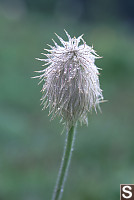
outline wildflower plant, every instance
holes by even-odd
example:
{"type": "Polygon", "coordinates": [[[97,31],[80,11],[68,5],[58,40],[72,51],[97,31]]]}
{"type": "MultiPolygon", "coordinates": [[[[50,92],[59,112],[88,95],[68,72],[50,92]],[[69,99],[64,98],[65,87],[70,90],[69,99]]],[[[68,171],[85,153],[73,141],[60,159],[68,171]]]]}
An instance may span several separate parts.
{"type": "Polygon", "coordinates": [[[46,54],[41,53],[47,57],[42,59],[37,58],[37,59],[46,63],[42,65],[48,67],[38,72],[40,74],[35,77],[40,79],[40,83],[43,82],[42,91],[43,95],[41,99],[43,105],[43,109],[49,107],[49,114],[52,120],[56,115],[60,116],[61,120],[65,125],[67,131],[63,156],[55,189],[53,195],[52,200],[60,200],[62,196],[64,185],[67,175],[68,169],[70,162],[74,143],[75,137],[75,128],[78,121],[81,123],[88,124],[87,114],[93,110],[94,108],[97,113],[97,108],[101,109],[100,108],[99,103],[103,102],[103,98],[102,91],[100,87],[98,75],[99,75],[99,68],[95,64],[95,59],[101,58],[97,54],[93,48],[93,46],[88,46],[84,40],[82,35],[77,38],[71,38],[69,34],[65,31],[69,41],[65,41],[60,37],[56,34],[61,43],[61,46],[59,45],[52,39],[54,43],[54,46],[48,45],[51,49],[43,49],[48,52],[46,54]]]}

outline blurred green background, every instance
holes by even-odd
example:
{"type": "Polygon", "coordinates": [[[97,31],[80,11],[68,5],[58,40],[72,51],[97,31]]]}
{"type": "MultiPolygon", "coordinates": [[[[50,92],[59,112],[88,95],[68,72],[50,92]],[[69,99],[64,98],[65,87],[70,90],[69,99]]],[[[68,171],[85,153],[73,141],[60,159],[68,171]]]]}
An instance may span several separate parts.
{"type": "Polygon", "coordinates": [[[47,47],[47,43],[52,44],[51,37],[58,41],[53,33],[55,32],[66,39],[64,31],[65,28],[71,36],[78,36],[84,33],[84,38],[88,45],[94,45],[94,48],[103,59],[97,60],[96,65],[102,68],[100,78],[101,88],[105,91],[103,92],[104,98],[109,101],[101,105],[102,113],[89,115],[89,126],[78,126],[75,148],[63,197],[64,200],[119,200],[119,187],[121,183],[129,183],[134,184],[134,95],[134,1],[116,0],[91,0],[48,0],[1,0],[0,3],[0,200],[50,200],[57,176],[63,149],[65,134],[61,134],[63,127],[58,118],[51,122],[48,116],[48,110],[42,112],[40,104],[41,93],[40,92],[42,85],[38,85],[38,80],[29,78],[36,75],[33,71],[41,69],[41,63],[34,58],[37,57],[42,58],[41,52],[47,47]]]}

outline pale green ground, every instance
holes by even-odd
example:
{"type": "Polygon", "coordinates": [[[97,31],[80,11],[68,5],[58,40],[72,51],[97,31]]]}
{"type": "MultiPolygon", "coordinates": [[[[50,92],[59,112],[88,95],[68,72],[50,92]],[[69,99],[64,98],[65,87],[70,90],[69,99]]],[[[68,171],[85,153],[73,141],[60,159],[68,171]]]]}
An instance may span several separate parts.
{"type": "Polygon", "coordinates": [[[28,15],[19,21],[8,20],[1,15],[0,18],[0,200],[46,200],[50,199],[55,183],[63,149],[65,134],[61,135],[63,127],[57,119],[51,122],[48,116],[48,110],[41,111],[40,101],[41,93],[41,85],[37,86],[38,80],[29,79],[35,75],[32,71],[40,69],[41,63],[33,58],[38,57],[44,57],[40,54],[46,46],[47,43],[52,44],[51,38],[55,39],[54,32],[60,35],[65,39],[64,28],[73,36],[78,36],[84,32],[84,38],[88,45],[94,44],[94,48],[103,59],[97,60],[96,64],[103,69],[100,77],[101,87],[104,91],[104,97],[109,101],[101,106],[103,113],[97,115],[93,112],[92,116],[89,115],[89,126],[78,127],[74,153],[65,190],[63,197],[64,200],[106,200],[119,200],[119,183],[134,183],[134,116],[134,82],[133,78],[134,68],[134,39],[132,30],[119,24],[109,25],[106,24],[102,25],[81,24],[62,20],[57,22],[48,18],[44,19],[43,16],[28,15]]]}

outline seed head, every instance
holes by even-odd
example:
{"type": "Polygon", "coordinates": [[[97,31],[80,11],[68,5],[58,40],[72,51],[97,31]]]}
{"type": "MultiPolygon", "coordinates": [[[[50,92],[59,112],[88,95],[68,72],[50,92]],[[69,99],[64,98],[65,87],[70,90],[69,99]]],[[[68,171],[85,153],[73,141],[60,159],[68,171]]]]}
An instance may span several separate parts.
{"type": "Polygon", "coordinates": [[[100,87],[98,75],[99,75],[98,68],[95,64],[95,59],[100,58],[93,49],[93,47],[88,46],[83,39],[82,35],[77,38],[71,38],[69,34],[65,31],[69,41],[65,41],[60,37],[56,34],[62,45],[60,46],[52,39],[54,43],[54,46],[48,45],[51,49],[43,49],[48,52],[47,54],[41,53],[48,58],[42,59],[37,59],[46,63],[42,66],[48,65],[47,68],[36,72],[41,73],[41,75],[34,77],[42,80],[40,82],[44,81],[42,91],[43,95],[41,99],[43,105],[43,109],[49,106],[49,114],[52,114],[52,119],[57,115],[61,116],[61,121],[65,122],[66,126],[70,127],[75,124],[78,120],[82,123],[88,124],[87,114],[92,111],[92,108],[94,108],[96,112],[96,107],[100,108],[99,103],[103,101],[102,91],[100,87]],[[82,44],[79,43],[82,42],[82,44]]]}

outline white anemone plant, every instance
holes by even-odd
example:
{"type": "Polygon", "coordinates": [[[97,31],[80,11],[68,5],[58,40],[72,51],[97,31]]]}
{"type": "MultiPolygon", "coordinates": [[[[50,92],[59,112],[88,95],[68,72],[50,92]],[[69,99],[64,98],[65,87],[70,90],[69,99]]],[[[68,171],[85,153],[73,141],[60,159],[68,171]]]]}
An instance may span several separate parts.
{"type": "Polygon", "coordinates": [[[102,91],[100,87],[98,75],[99,75],[99,68],[95,64],[95,59],[101,58],[92,47],[87,45],[83,38],[83,34],[77,38],[75,37],[71,38],[69,34],[65,31],[69,41],[65,41],[60,37],[56,33],[56,35],[60,41],[62,46],[59,45],[52,39],[54,43],[54,46],[48,45],[51,49],[43,49],[48,52],[46,54],[41,53],[47,57],[42,59],[37,58],[37,59],[46,63],[42,65],[48,67],[40,71],[36,71],[41,74],[33,78],[40,78],[40,84],[43,80],[43,86],[42,91],[43,95],[41,99],[43,105],[43,109],[49,106],[49,115],[52,114],[51,120],[57,115],[61,116],[61,121],[63,121],[67,130],[66,139],[63,156],[55,189],[51,200],[60,200],[62,197],[64,185],[67,176],[68,168],[70,163],[75,136],[75,129],[77,122],[88,124],[88,120],[87,116],[88,112],[92,112],[93,107],[97,113],[97,107],[100,109],[99,103],[103,102],[103,98],[102,91]]]}

